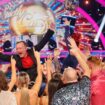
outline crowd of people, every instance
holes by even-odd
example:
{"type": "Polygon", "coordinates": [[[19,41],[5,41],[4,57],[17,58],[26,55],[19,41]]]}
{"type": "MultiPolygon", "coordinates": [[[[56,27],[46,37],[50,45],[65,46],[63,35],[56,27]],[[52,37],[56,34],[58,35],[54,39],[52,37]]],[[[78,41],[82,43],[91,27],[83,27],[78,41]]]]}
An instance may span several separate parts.
{"type": "MultiPolygon", "coordinates": [[[[91,56],[89,48],[85,48],[82,52],[78,47],[75,41],[72,37],[72,33],[69,26],[71,21],[64,19],[65,29],[65,33],[64,38],[66,39],[62,39],[62,36],[58,36],[59,41],[58,45],[64,47],[62,48],[69,51],[69,52],[68,56],[61,63],[59,59],[60,52],[60,48],[56,48],[55,47],[53,56],[49,55],[44,59],[44,63],[41,63],[40,51],[51,38],[54,34],[55,26],[54,24],[51,24],[46,34],[42,40],[38,44],[33,47],[29,49],[26,47],[28,47],[26,42],[22,41],[16,43],[16,54],[11,55],[7,55],[0,52],[0,60],[4,61],[5,62],[10,62],[11,68],[11,78],[12,79],[8,80],[4,72],[3,71],[5,70],[0,70],[0,105],[105,105],[105,88],[104,90],[105,84],[105,57],[104,60],[98,56],[91,56]]],[[[70,3],[70,0],[66,0],[64,8],[66,9],[66,12],[71,10],[78,6],[77,0],[72,0],[70,3]]],[[[6,41],[4,44],[4,51],[11,51],[10,45],[11,47],[10,41],[6,41]],[[6,46],[10,49],[5,49],[5,45],[6,46]]]]}
{"type": "Polygon", "coordinates": [[[5,75],[1,70],[0,73],[0,105],[104,105],[105,103],[104,99],[105,97],[104,87],[105,85],[105,64],[100,57],[90,56],[90,53],[88,49],[85,50],[84,53],[79,49],[75,41],[72,37],[68,37],[69,32],[66,32],[66,45],[69,50],[69,54],[67,58],[61,63],[59,60],[60,49],[56,48],[55,47],[54,52],[53,56],[49,54],[47,58],[45,58],[45,63],[41,63],[40,51],[48,41],[54,33],[55,26],[52,24],[49,29],[45,36],[39,44],[30,49],[27,49],[27,44],[23,41],[17,42],[16,47],[16,54],[12,55],[6,55],[2,53],[0,53],[0,60],[6,61],[10,62],[11,66],[11,78],[8,82],[5,75]]]}
{"type": "MultiPolygon", "coordinates": [[[[63,74],[62,71],[62,64],[61,66],[59,59],[58,61],[58,57],[60,53],[59,49],[56,48],[54,51],[54,56],[49,55],[45,60],[46,61],[42,64],[41,65],[40,53],[37,47],[32,49],[31,48],[32,52],[27,50],[27,45],[22,41],[17,43],[16,50],[17,48],[17,55],[10,56],[6,55],[6,56],[2,54],[2,58],[1,56],[0,59],[5,60],[9,60],[11,63],[11,73],[12,71],[11,80],[7,81],[5,74],[1,71],[0,72],[0,105],[104,105],[105,103],[104,98],[105,100],[105,89],[104,91],[105,83],[105,64],[100,57],[92,56],[90,56],[89,52],[88,54],[84,54],[77,46],[75,40],[70,37],[66,40],[68,40],[70,49],[69,48],[70,56],[76,57],[74,58],[77,59],[78,63],[76,67],[70,67],[70,66],[63,68],[63,74]],[[20,61],[22,63],[19,65],[20,61]],[[18,73],[16,72],[19,71],[18,73]]],[[[66,63],[71,63],[72,61],[68,62],[66,63]]]]}

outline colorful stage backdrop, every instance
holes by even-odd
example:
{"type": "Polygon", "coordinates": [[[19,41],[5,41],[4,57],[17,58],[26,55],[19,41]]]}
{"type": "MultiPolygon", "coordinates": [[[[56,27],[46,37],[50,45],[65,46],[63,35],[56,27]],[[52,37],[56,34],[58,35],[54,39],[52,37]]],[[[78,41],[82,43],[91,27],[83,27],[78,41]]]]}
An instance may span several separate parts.
{"type": "MultiPolygon", "coordinates": [[[[51,22],[55,22],[56,24],[56,32],[47,45],[43,48],[42,52],[52,50],[57,46],[62,52],[61,54],[64,58],[67,54],[64,52],[68,50],[67,49],[65,45],[64,37],[65,31],[64,24],[62,24],[62,17],[67,17],[76,18],[76,22],[75,25],[71,23],[70,25],[70,29],[73,30],[74,30],[73,36],[77,43],[79,43],[79,46],[82,50],[87,47],[91,47],[92,50],[93,48],[91,46],[91,45],[98,30],[98,28],[97,23],[95,26],[92,24],[96,22],[90,17],[89,16],[83,9],[79,7],[79,3],[78,0],[70,0],[72,1],[72,5],[69,6],[70,8],[67,7],[66,3],[70,1],[68,0],[1,0],[0,3],[0,51],[5,52],[14,53],[15,51],[15,46],[17,41],[23,40],[27,42],[29,46],[30,47],[37,44],[44,36],[51,22]],[[40,4],[43,8],[37,6],[35,7],[36,4],[34,4],[38,2],[40,1],[43,3],[41,4],[40,4]],[[74,8],[75,6],[79,8],[74,8]],[[39,14],[37,13],[40,12],[39,14]]],[[[105,39],[102,33],[101,39],[102,41],[103,42],[98,44],[98,49],[101,49],[98,51],[92,52],[92,55],[97,55],[104,56],[104,51],[102,51],[104,47],[105,39]]],[[[97,3],[103,3],[98,1],[100,0],[97,0],[97,3]]],[[[45,53],[42,53],[43,56],[46,56],[45,53]]]]}

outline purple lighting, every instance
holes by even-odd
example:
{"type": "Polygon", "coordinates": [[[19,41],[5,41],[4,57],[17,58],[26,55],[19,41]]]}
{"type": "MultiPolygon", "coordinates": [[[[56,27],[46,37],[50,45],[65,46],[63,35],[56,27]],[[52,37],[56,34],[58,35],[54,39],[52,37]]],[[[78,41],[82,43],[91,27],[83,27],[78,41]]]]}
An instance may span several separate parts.
{"type": "Polygon", "coordinates": [[[103,6],[105,7],[105,0],[95,0],[98,2],[103,6]]]}

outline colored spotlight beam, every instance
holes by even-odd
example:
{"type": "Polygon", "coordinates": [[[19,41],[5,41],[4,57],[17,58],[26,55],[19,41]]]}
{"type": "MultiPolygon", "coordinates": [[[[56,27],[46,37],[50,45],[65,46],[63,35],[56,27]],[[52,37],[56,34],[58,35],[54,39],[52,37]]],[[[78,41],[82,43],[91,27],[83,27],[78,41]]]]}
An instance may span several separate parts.
{"type": "MultiPolygon", "coordinates": [[[[97,24],[91,16],[81,8],[79,6],[77,9],[78,13],[79,12],[89,21],[97,32],[98,32],[99,28],[97,24]]],[[[100,39],[101,39],[104,49],[105,47],[105,38],[103,34],[101,33],[100,39]]]]}
{"type": "Polygon", "coordinates": [[[97,34],[94,40],[96,42],[98,42],[102,31],[104,27],[105,23],[105,14],[103,18],[103,19],[98,32],[97,33],[97,34]]]}

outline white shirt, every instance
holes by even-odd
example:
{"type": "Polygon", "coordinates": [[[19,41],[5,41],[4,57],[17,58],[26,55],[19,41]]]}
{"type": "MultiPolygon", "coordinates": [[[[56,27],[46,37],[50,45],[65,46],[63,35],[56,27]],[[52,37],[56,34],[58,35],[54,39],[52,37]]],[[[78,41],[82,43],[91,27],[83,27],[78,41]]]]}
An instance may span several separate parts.
{"type": "Polygon", "coordinates": [[[8,91],[1,91],[0,94],[0,105],[17,105],[16,98],[14,94],[12,92],[8,91]]]}

